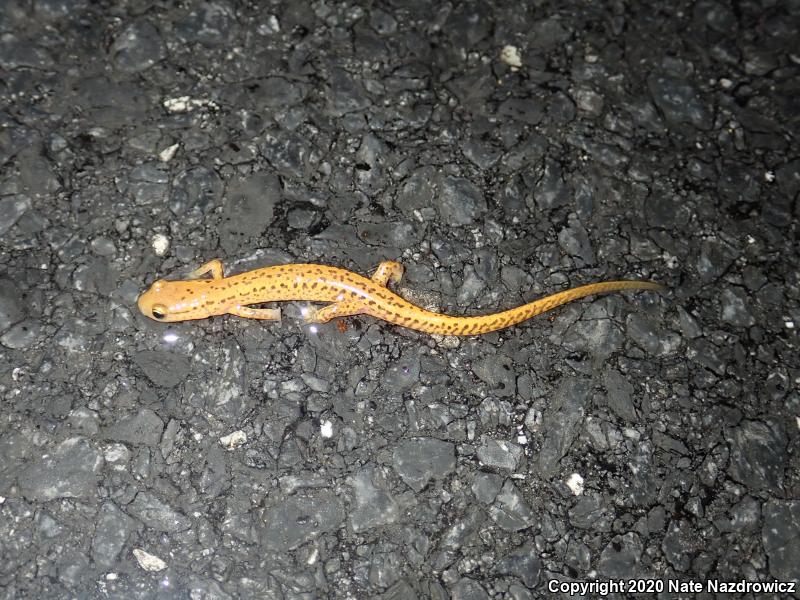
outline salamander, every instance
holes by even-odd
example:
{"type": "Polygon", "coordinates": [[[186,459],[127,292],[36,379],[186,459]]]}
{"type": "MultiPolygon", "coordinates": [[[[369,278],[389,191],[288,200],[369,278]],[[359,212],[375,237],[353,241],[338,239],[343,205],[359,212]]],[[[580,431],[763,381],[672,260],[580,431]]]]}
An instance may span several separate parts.
{"type": "Polygon", "coordinates": [[[304,309],[304,317],[308,323],[325,323],[334,318],[363,314],[425,333],[462,336],[483,334],[512,326],[559,306],[587,296],[630,289],[664,291],[666,287],[656,282],[628,280],[598,282],[562,291],[514,308],[482,316],[451,316],[429,311],[406,300],[388,288],[389,283],[398,283],[404,272],[403,265],[394,261],[382,261],[370,279],[345,269],[317,264],[287,264],[261,268],[228,277],[224,276],[222,263],[215,258],[191,272],[186,280],[158,280],[138,298],[138,307],[145,316],[161,322],[175,322],[228,314],[249,318],[276,321],[281,320],[281,310],[274,308],[256,308],[249,306],[278,301],[298,301],[327,302],[328,306],[304,309]]]}

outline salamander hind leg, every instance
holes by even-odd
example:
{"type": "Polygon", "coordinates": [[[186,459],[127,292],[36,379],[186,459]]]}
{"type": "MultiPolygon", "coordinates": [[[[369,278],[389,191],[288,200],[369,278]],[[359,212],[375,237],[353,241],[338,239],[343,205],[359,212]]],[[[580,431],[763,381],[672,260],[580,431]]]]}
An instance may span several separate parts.
{"type": "Polygon", "coordinates": [[[394,284],[399,282],[404,272],[404,268],[401,263],[394,261],[382,261],[370,279],[380,285],[385,286],[390,282],[394,284]]]}
{"type": "Polygon", "coordinates": [[[197,279],[210,272],[212,279],[220,279],[224,278],[222,262],[218,259],[213,259],[187,274],[189,279],[197,279]]]}
{"type": "Polygon", "coordinates": [[[262,320],[279,321],[281,320],[281,309],[259,309],[242,306],[231,308],[228,312],[233,315],[245,318],[249,318],[262,320]]]}
{"type": "Polygon", "coordinates": [[[307,323],[326,323],[332,319],[339,317],[351,316],[360,314],[366,311],[363,303],[355,302],[336,302],[319,309],[309,308],[304,316],[307,323]]]}

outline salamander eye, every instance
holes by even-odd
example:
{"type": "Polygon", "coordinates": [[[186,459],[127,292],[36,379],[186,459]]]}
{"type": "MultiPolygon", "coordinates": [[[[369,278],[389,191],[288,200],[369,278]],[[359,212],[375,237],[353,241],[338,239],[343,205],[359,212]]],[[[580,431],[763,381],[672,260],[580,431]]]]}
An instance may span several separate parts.
{"type": "Polygon", "coordinates": [[[151,310],[152,316],[157,319],[162,319],[166,317],[166,307],[162,305],[154,305],[151,310]]]}

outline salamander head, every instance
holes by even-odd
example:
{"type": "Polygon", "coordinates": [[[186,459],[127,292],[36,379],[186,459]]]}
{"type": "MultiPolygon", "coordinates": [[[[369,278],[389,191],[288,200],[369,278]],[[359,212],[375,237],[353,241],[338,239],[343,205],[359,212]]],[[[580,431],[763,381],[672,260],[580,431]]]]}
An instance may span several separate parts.
{"type": "Polygon", "coordinates": [[[204,280],[182,281],[174,281],[158,280],[146,291],[140,295],[137,303],[140,311],[149,318],[162,322],[173,322],[204,318],[214,315],[223,314],[227,311],[221,305],[217,311],[209,307],[215,306],[207,302],[202,289],[210,282],[204,280]]]}

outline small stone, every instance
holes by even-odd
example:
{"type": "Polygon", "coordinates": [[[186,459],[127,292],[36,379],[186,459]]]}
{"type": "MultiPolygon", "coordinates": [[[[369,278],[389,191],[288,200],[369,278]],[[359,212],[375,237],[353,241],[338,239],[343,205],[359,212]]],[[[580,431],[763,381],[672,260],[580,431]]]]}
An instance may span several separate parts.
{"type": "Polygon", "coordinates": [[[496,573],[507,575],[512,575],[520,579],[526,587],[532,589],[536,588],[539,582],[542,569],[542,563],[538,552],[533,544],[528,543],[499,559],[495,568],[496,573]]]}
{"type": "Polygon", "coordinates": [[[10,279],[2,278],[0,281],[0,332],[4,331],[14,324],[22,320],[26,314],[26,305],[22,296],[22,293],[15,283],[10,279]]]}
{"type": "Polygon", "coordinates": [[[768,559],[769,571],[776,579],[783,581],[800,581],[800,563],[797,559],[800,554],[800,501],[769,500],[764,505],[763,511],[764,517],[762,536],[765,551],[768,559]]]}
{"type": "Polygon", "coordinates": [[[150,572],[156,572],[161,571],[167,568],[167,563],[156,556],[148,553],[140,549],[137,548],[133,549],[133,553],[140,567],[144,570],[150,572]]]}
{"type": "Polygon", "coordinates": [[[663,112],[668,122],[675,124],[689,124],[698,129],[706,131],[710,130],[713,122],[712,114],[707,104],[700,96],[697,91],[688,81],[669,75],[658,75],[654,74],[648,77],[647,83],[654,102],[663,112]]]}
{"type": "Polygon", "coordinates": [[[515,472],[523,453],[522,448],[515,443],[504,440],[498,440],[490,438],[484,438],[483,442],[477,451],[478,459],[485,465],[489,467],[515,472]]]}
{"type": "Polygon", "coordinates": [[[259,234],[273,221],[275,204],[281,197],[281,183],[274,174],[258,173],[243,179],[235,180],[228,185],[226,202],[224,207],[219,233],[221,246],[230,254],[235,254],[243,247],[251,243],[250,238],[259,234]]]}
{"type": "Polygon", "coordinates": [[[489,600],[489,596],[481,584],[472,579],[464,577],[459,580],[450,590],[450,600],[489,600]]]}
{"type": "Polygon", "coordinates": [[[0,200],[0,235],[4,235],[19,219],[24,213],[30,209],[31,203],[28,198],[20,197],[11,197],[0,200]]]}
{"type": "Polygon", "coordinates": [[[516,46],[510,45],[506,45],[501,49],[500,58],[501,61],[513,68],[518,68],[522,67],[522,62],[519,50],[516,46]]]}
{"type": "Polygon", "coordinates": [[[572,473],[567,479],[565,483],[570,490],[575,496],[579,496],[583,493],[584,489],[584,478],[580,474],[576,473],[572,473]]]}
{"type": "Polygon", "coordinates": [[[783,425],[779,421],[769,420],[762,421],[745,420],[738,426],[727,431],[725,437],[730,447],[730,464],[728,469],[732,478],[754,489],[781,490],[783,485],[785,466],[787,462],[787,440],[783,425]]]}
{"type": "Polygon", "coordinates": [[[412,438],[402,442],[393,452],[393,467],[406,484],[417,492],[422,491],[432,479],[441,480],[454,470],[456,462],[454,444],[433,438],[412,438]]]}
{"type": "Polygon", "coordinates": [[[155,26],[146,21],[138,21],[131,24],[118,35],[111,47],[111,52],[114,63],[120,70],[128,72],[139,72],[149,68],[165,58],[166,54],[165,45],[158,30],[155,26]]]}
{"type": "Polygon", "coordinates": [[[726,322],[738,327],[750,327],[755,323],[755,319],[747,307],[746,297],[743,291],[739,289],[729,288],[725,288],[720,295],[721,309],[721,319],[726,322]]]}
{"type": "Polygon", "coordinates": [[[167,252],[170,245],[170,241],[168,237],[162,234],[157,234],[152,237],[151,241],[151,245],[155,254],[160,257],[164,256],[167,252]]]}
{"type": "Polygon", "coordinates": [[[13,326],[5,333],[0,338],[0,343],[8,348],[17,349],[24,349],[29,347],[37,340],[41,327],[38,321],[31,319],[26,319],[13,326]]]}
{"type": "Polygon", "coordinates": [[[409,389],[419,382],[420,372],[420,359],[418,354],[415,352],[403,357],[389,366],[382,380],[382,387],[387,391],[399,393],[409,389]]]}
{"type": "Polygon", "coordinates": [[[59,498],[89,498],[97,495],[97,476],[103,464],[102,455],[83,437],[74,437],[63,441],[39,460],[33,460],[19,473],[18,481],[21,493],[30,500],[45,502],[59,498]]]}
{"type": "Polygon", "coordinates": [[[134,527],[134,521],[124,513],[112,501],[106,501],[100,508],[95,525],[91,551],[92,558],[99,567],[105,569],[110,568],[116,561],[134,527]]]}
{"type": "Polygon", "coordinates": [[[450,176],[441,181],[440,192],[434,200],[440,215],[445,222],[457,225],[470,225],[483,216],[487,209],[486,201],[482,192],[470,181],[464,178],[450,176]]]}
{"type": "Polygon", "coordinates": [[[480,472],[475,475],[475,479],[471,488],[473,493],[478,500],[485,504],[489,504],[493,502],[497,496],[503,484],[504,478],[498,474],[485,472],[480,472]]]}
{"type": "Polygon", "coordinates": [[[222,446],[230,450],[234,449],[243,445],[247,442],[247,436],[245,432],[241,430],[238,430],[220,438],[219,440],[222,446]]]}
{"type": "Polygon", "coordinates": [[[133,445],[157,446],[164,430],[164,423],[152,409],[142,408],[136,414],[122,418],[108,426],[103,428],[101,435],[105,438],[133,445]]]}
{"type": "Polygon", "coordinates": [[[139,520],[147,526],[154,530],[169,533],[184,531],[191,527],[191,522],[187,517],[170,506],[148,491],[143,491],[138,493],[133,501],[125,509],[129,515],[139,520]]]}
{"type": "Polygon", "coordinates": [[[604,549],[601,553],[597,568],[604,577],[613,578],[632,578],[640,575],[640,564],[643,551],[643,546],[640,538],[636,533],[630,532],[620,536],[615,536],[604,549]]]}
{"type": "Polygon", "coordinates": [[[263,511],[260,519],[263,524],[260,534],[261,543],[265,550],[272,552],[285,552],[296,548],[309,541],[317,538],[325,533],[335,531],[346,517],[341,501],[329,490],[313,490],[305,495],[298,493],[284,499],[278,504],[263,511]]]}
{"type": "Polygon", "coordinates": [[[533,524],[533,514],[519,490],[511,480],[506,480],[494,503],[489,507],[489,515],[497,524],[500,528],[510,532],[525,530],[533,524]]]}
{"type": "Polygon", "coordinates": [[[154,384],[161,387],[174,387],[186,380],[190,369],[190,361],[185,357],[171,352],[161,351],[142,351],[134,356],[134,361],[154,384]]]}
{"type": "Polygon", "coordinates": [[[391,494],[384,490],[376,487],[373,481],[374,467],[364,467],[347,481],[353,489],[355,501],[349,512],[350,522],[354,531],[358,532],[377,527],[381,527],[396,522],[400,516],[400,508],[391,494]]]}
{"type": "Polygon", "coordinates": [[[171,145],[167,147],[158,154],[160,161],[166,163],[172,160],[177,152],[180,146],[180,145],[176,143],[171,145]]]}

